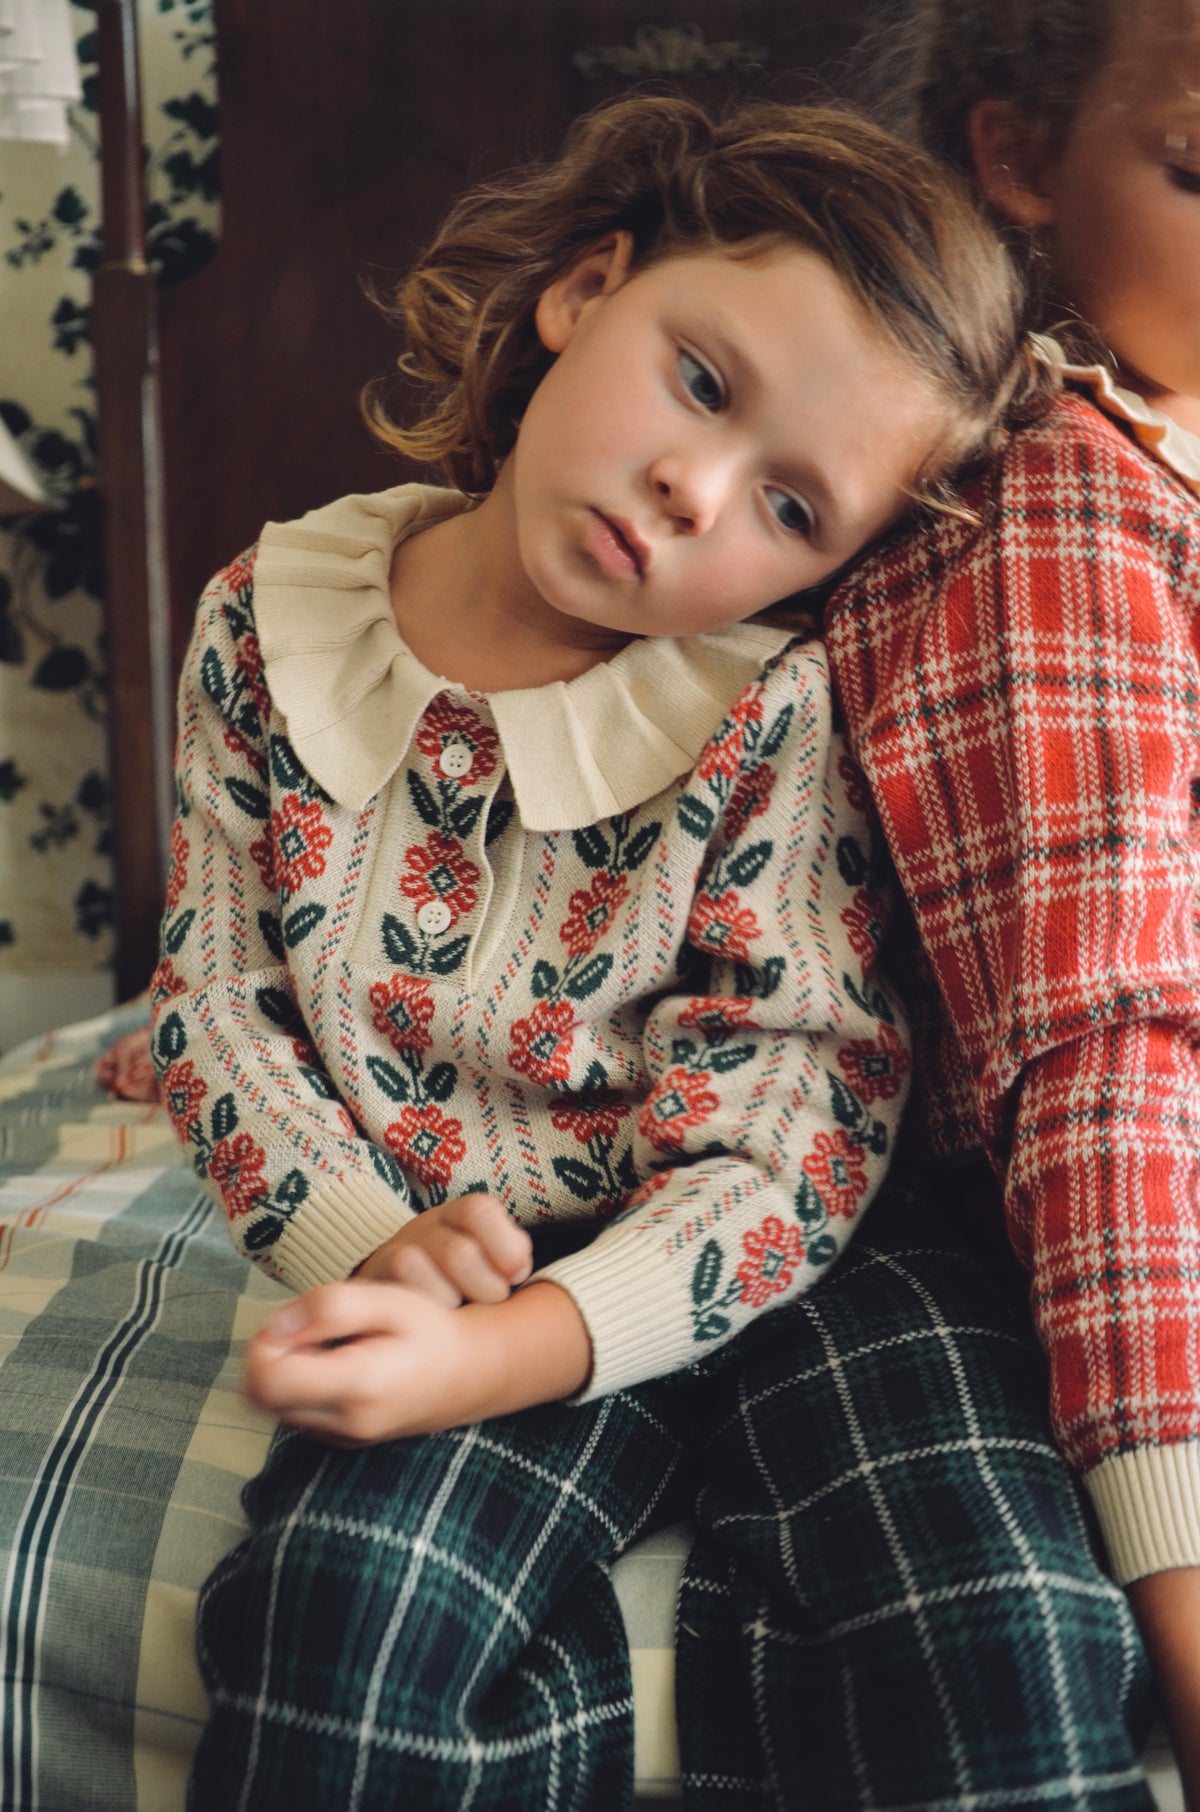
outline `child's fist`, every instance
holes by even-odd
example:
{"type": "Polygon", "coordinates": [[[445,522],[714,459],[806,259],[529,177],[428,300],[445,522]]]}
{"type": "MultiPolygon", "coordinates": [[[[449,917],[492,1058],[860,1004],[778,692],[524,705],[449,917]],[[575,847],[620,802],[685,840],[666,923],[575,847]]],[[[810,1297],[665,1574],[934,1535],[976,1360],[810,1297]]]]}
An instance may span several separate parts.
{"type": "Polygon", "coordinates": [[[533,1261],[530,1236],[512,1220],[502,1203],[487,1194],[469,1194],[423,1211],[375,1251],[359,1266],[356,1276],[373,1280],[399,1282],[453,1308],[464,1302],[495,1303],[506,1300],[512,1288],[528,1279],[533,1261]]]}

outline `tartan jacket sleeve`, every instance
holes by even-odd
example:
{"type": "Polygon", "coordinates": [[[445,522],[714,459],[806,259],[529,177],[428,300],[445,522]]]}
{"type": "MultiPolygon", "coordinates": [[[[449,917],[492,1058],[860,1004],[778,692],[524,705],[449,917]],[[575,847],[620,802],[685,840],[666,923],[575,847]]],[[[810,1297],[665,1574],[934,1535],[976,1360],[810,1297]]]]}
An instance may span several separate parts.
{"type": "Polygon", "coordinates": [[[168,1111],[204,1186],[227,1214],[235,1243],[273,1275],[283,1276],[273,1245],[286,1226],[293,1245],[304,1242],[294,1263],[315,1275],[344,1275],[415,1214],[395,1164],[359,1132],[307,1036],[288,963],[278,890],[273,884],[267,776],[273,753],[266,729],[269,707],[251,610],[252,554],[217,576],[202,600],[180,683],[176,769],[178,804],[159,965],[152,985],[152,1053],[168,1111]]]}
{"type": "Polygon", "coordinates": [[[1050,1361],[1053,1423],[1066,1456],[1084,1472],[1120,1578],[1200,1562],[1200,944],[1198,929],[1200,737],[1200,509],[1194,496],[1079,398],[1063,398],[1045,423],[1013,438],[979,529],[942,523],[887,547],[833,599],[827,631],[836,680],[949,1026],[969,1078],[981,1142],[1002,1182],[1011,1238],[1032,1274],[1032,1307],[1050,1361]]]}

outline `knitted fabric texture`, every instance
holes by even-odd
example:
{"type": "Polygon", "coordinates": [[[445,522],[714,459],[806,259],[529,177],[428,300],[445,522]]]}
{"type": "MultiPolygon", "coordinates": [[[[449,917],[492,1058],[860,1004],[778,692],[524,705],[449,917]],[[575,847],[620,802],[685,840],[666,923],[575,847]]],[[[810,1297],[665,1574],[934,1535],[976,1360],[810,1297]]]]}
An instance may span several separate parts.
{"type": "MultiPolygon", "coordinates": [[[[522,1224],[573,1223],[581,1247],[542,1269],[573,1295],[593,1341],[591,1396],[687,1365],[825,1274],[884,1173],[906,1090],[907,1051],[896,1005],[874,973],[883,915],[860,786],[834,728],[824,647],[760,629],[778,650],[711,711],[711,726],[690,768],[626,811],[567,830],[529,830],[510,782],[509,741],[523,735],[522,761],[553,765],[554,747],[538,748],[537,692],[524,716],[444,681],[433,685],[386,785],[363,801],[338,802],[304,766],[264,674],[255,623],[253,558],[221,574],[204,599],[181,685],[179,800],[161,963],[155,980],[155,1056],[174,1123],[243,1250],[297,1289],[346,1275],[420,1209],[475,1189],[492,1192],[522,1224]]],[[[359,611],[361,564],[343,500],[325,573],[328,668],[341,676],[340,735],[355,744],[346,645],[386,640],[383,673],[409,657],[386,610],[359,611]]],[[[320,511],[303,531],[313,555],[329,553],[320,511]]]]}
{"type": "Polygon", "coordinates": [[[1033,1308],[1051,1366],[1053,1424],[1069,1460],[1084,1469],[1120,1576],[1200,1561],[1200,937],[1197,925],[1197,778],[1200,774],[1200,500],[1080,397],[1066,396],[1043,425],[1014,437],[991,493],[977,496],[983,527],[941,522],[884,550],[836,595],[826,624],[830,655],[854,748],[871,786],[929,975],[915,1033],[930,1146],[945,1156],[982,1145],[1000,1179],[1014,1247],[1032,1273],[1033,1308]]]}

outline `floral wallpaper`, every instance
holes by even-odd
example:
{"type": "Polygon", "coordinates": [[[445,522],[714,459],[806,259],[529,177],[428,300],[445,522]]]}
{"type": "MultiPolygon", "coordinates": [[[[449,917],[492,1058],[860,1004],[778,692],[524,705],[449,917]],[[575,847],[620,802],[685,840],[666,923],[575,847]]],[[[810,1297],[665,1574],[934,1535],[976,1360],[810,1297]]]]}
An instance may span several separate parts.
{"type": "MultiPolygon", "coordinates": [[[[54,507],[40,514],[0,516],[0,1050],[55,1019],[83,1017],[109,1000],[113,908],[102,623],[103,568],[96,466],[96,428],[89,339],[89,278],[100,254],[95,0],[71,0],[84,98],[73,109],[67,150],[41,144],[0,144],[0,416],[40,476],[54,507]]],[[[212,255],[218,223],[217,146],[211,0],[139,0],[151,263],[163,284],[184,280],[212,255]]]]}

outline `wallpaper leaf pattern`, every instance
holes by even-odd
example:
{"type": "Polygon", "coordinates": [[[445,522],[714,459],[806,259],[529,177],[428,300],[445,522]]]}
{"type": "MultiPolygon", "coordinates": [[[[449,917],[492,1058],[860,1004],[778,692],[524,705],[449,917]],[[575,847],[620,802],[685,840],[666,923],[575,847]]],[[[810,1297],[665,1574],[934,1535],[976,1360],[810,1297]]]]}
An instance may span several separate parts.
{"type": "MultiPolygon", "coordinates": [[[[95,0],[72,0],[84,99],[72,112],[72,143],[63,155],[43,145],[5,145],[0,152],[0,417],[38,472],[54,507],[40,514],[0,515],[0,973],[90,969],[110,963],[113,914],[110,811],[105,734],[102,523],[96,481],[96,421],[90,345],[90,279],[100,247],[95,0]]],[[[219,179],[211,0],[140,0],[150,264],[163,285],[185,280],[208,260],[216,244],[219,179]]]]}

